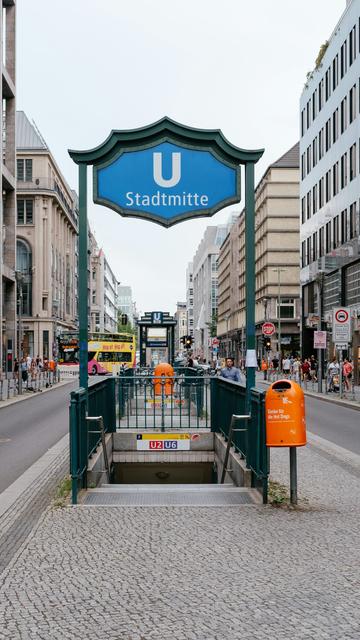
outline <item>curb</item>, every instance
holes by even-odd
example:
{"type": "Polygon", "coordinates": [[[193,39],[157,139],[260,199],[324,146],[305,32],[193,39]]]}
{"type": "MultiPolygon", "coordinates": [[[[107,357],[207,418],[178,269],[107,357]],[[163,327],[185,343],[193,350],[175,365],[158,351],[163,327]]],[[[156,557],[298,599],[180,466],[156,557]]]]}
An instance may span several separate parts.
{"type": "MultiPolygon", "coordinates": [[[[25,401],[39,396],[40,395],[36,392],[33,393],[28,395],[16,396],[7,400],[0,400],[0,409],[8,407],[19,402],[25,401]]],[[[74,381],[71,377],[70,379],[62,381],[57,383],[51,387],[42,389],[42,393],[50,392],[74,381]]]]}
{"type": "MultiPolygon", "coordinates": [[[[310,397],[329,403],[360,411],[360,403],[356,401],[352,401],[345,399],[336,398],[331,398],[324,394],[321,395],[317,393],[305,390],[301,387],[304,391],[304,395],[310,397]]],[[[267,386],[271,386],[272,382],[265,380],[258,380],[257,382],[267,386]]]]}

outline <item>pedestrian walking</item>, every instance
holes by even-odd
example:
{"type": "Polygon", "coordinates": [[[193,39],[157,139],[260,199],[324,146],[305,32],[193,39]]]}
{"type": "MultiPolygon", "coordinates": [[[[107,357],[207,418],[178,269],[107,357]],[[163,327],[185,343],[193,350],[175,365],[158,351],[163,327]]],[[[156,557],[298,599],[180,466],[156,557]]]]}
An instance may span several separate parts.
{"type": "Polygon", "coordinates": [[[317,380],[317,371],[318,365],[317,367],[317,362],[314,355],[313,354],[310,358],[310,377],[311,381],[316,382],[317,380]]]}
{"type": "Polygon", "coordinates": [[[282,364],[282,370],[285,377],[288,377],[290,374],[290,370],[291,366],[290,359],[286,356],[283,361],[282,364]]]}
{"type": "Polygon", "coordinates": [[[335,392],[339,386],[335,382],[338,382],[339,373],[340,369],[336,357],[333,357],[332,361],[329,364],[327,370],[327,384],[328,392],[335,392]]]}
{"type": "Polygon", "coordinates": [[[225,364],[226,366],[220,370],[220,376],[226,379],[231,380],[237,382],[241,382],[241,376],[240,371],[234,364],[234,358],[230,357],[227,357],[226,360],[225,364]]]}
{"type": "Polygon", "coordinates": [[[294,376],[296,382],[299,383],[300,381],[300,374],[301,362],[299,357],[296,357],[294,360],[292,367],[292,372],[294,376]]]}
{"type": "Polygon", "coordinates": [[[343,375],[345,390],[349,391],[350,390],[351,382],[353,371],[353,366],[351,362],[346,358],[344,359],[343,368],[343,375]]]}
{"type": "Polygon", "coordinates": [[[263,358],[261,364],[261,371],[263,372],[264,376],[264,380],[267,380],[268,364],[265,358],[263,358]]]}
{"type": "Polygon", "coordinates": [[[310,364],[307,358],[306,357],[301,365],[301,376],[303,381],[305,381],[309,380],[310,372],[310,364]]]}

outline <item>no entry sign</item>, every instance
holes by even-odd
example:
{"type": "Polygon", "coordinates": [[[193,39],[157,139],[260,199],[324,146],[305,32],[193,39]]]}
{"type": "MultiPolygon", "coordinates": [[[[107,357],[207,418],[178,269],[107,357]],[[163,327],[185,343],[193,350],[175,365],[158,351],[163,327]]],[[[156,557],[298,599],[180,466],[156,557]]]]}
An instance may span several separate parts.
{"type": "Polygon", "coordinates": [[[262,331],[263,335],[268,336],[270,336],[274,334],[275,332],[275,326],[274,324],[270,322],[267,322],[262,325],[262,331]]]}
{"type": "Polygon", "coordinates": [[[341,307],[343,308],[333,308],[333,342],[336,344],[348,344],[351,340],[351,327],[350,308],[341,307]]]}

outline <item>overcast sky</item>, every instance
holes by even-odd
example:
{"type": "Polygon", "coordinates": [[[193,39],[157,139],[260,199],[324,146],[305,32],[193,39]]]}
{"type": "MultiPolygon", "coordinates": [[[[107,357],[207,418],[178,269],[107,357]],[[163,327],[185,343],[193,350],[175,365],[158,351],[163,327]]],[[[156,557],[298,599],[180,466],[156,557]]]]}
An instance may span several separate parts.
{"type": "MultiPolygon", "coordinates": [[[[220,128],[231,143],[243,148],[265,148],[264,156],[257,166],[257,180],[268,166],[298,141],[298,106],[307,71],[311,70],[321,44],[329,38],[346,5],[344,0],[17,0],[17,108],[25,111],[30,120],[34,119],[71,187],[77,189],[77,168],[68,156],[67,149],[87,149],[99,145],[113,129],[135,128],[151,123],[166,115],[184,124],[202,128],[220,128]]],[[[112,210],[95,205],[89,200],[89,219],[98,242],[102,246],[113,270],[122,284],[131,285],[140,311],[162,310],[173,312],[177,301],[185,298],[185,266],[192,258],[207,225],[226,222],[232,210],[241,210],[242,203],[208,218],[184,222],[167,230],[150,222],[122,218],[112,210]]]]}

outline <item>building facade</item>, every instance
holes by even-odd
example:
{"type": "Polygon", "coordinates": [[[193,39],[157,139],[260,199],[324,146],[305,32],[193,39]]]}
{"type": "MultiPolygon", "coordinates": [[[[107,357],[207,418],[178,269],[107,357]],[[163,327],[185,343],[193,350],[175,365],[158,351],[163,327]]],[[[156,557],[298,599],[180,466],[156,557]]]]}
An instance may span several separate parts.
{"type": "Polygon", "coordinates": [[[16,264],[20,345],[18,356],[25,355],[45,357],[57,357],[57,337],[62,331],[76,330],[77,326],[77,249],[78,215],[76,194],[68,186],[43,138],[34,125],[30,123],[24,112],[17,112],[16,122],[17,136],[17,208],[16,231],[16,264]]]}
{"type": "Polygon", "coordinates": [[[177,302],[175,317],[177,323],[175,327],[175,353],[184,351],[184,345],[180,340],[187,335],[189,335],[187,329],[187,302],[177,302]]]}
{"type": "Polygon", "coordinates": [[[111,333],[116,333],[118,330],[118,280],[112,270],[103,250],[98,247],[95,237],[92,233],[89,244],[90,262],[90,329],[92,332],[111,333]]]}
{"type": "Polygon", "coordinates": [[[134,328],[134,316],[135,306],[133,301],[132,292],[132,288],[129,286],[119,285],[117,291],[118,289],[118,309],[121,314],[126,314],[129,324],[134,328]]]}
{"type": "Polygon", "coordinates": [[[334,346],[331,341],[332,315],[334,307],[350,307],[353,325],[352,342],[348,350],[354,361],[355,377],[359,378],[360,352],[360,215],[360,3],[356,0],[349,0],[345,10],[317,61],[317,66],[308,79],[300,99],[301,213],[301,274],[303,323],[302,344],[304,356],[313,352],[313,332],[320,327],[328,332],[327,359],[334,355],[334,346]]]}
{"type": "Polygon", "coordinates": [[[1,168],[2,198],[0,208],[0,376],[8,376],[12,370],[17,347],[16,294],[16,154],[15,131],[16,127],[15,74],[15,28],[16,24],[15,15],[16,11],[15,0],[1,0],[2,13],[0,22],[1,36],[0,60],[2,81],[1,88],[2,109],[1,168]]]}
{"type": "MultiPolygon", "coordinates": [[[[300,348],[299,323],[300,319],[299,256],[299,147],[298,143],[269,167],[255,189],[255,261],[256,290],[255,311],[256,333],[256,352],[259,360],[266,354],[262,330],[262,326],[265,320],[274,324],[277,330],[271,337],[270,351],[265,355],[269,356],[280,353],[298,353],[300,348]],[[280,322],[280,346],[279,343],[279,320],[280,322]]],[[[244,362],[246,355],[246,327],[245,210],[243,210],[233,226],[221,247],[218,260],[219,302],[218,307],[218,336],[220,340],[219,353],[222,358],[229,354],[239,362],[244,362]]]]}
{"type": "Polygon", "coordinates": [[[194,301],[193,278],[193,263],[191,262],[187,264],[186,275],[186,300],[187,322],[187,335],[190,335],[193,339],[194,335],[194,301]]]}
{"type": "Polygon", "coordinates": [[[216,321],[218,309],[218,256],[220,247],[228,233],[229,225],[225,224],[223,225],[207,227],[193,260],[193,316],[194,338],[193,349],[195,354],[200,357],[205,358],[207,361],[212,359],[213,354],[210,342],[211,334],[211,325],[216,326],[216,321]]]}

